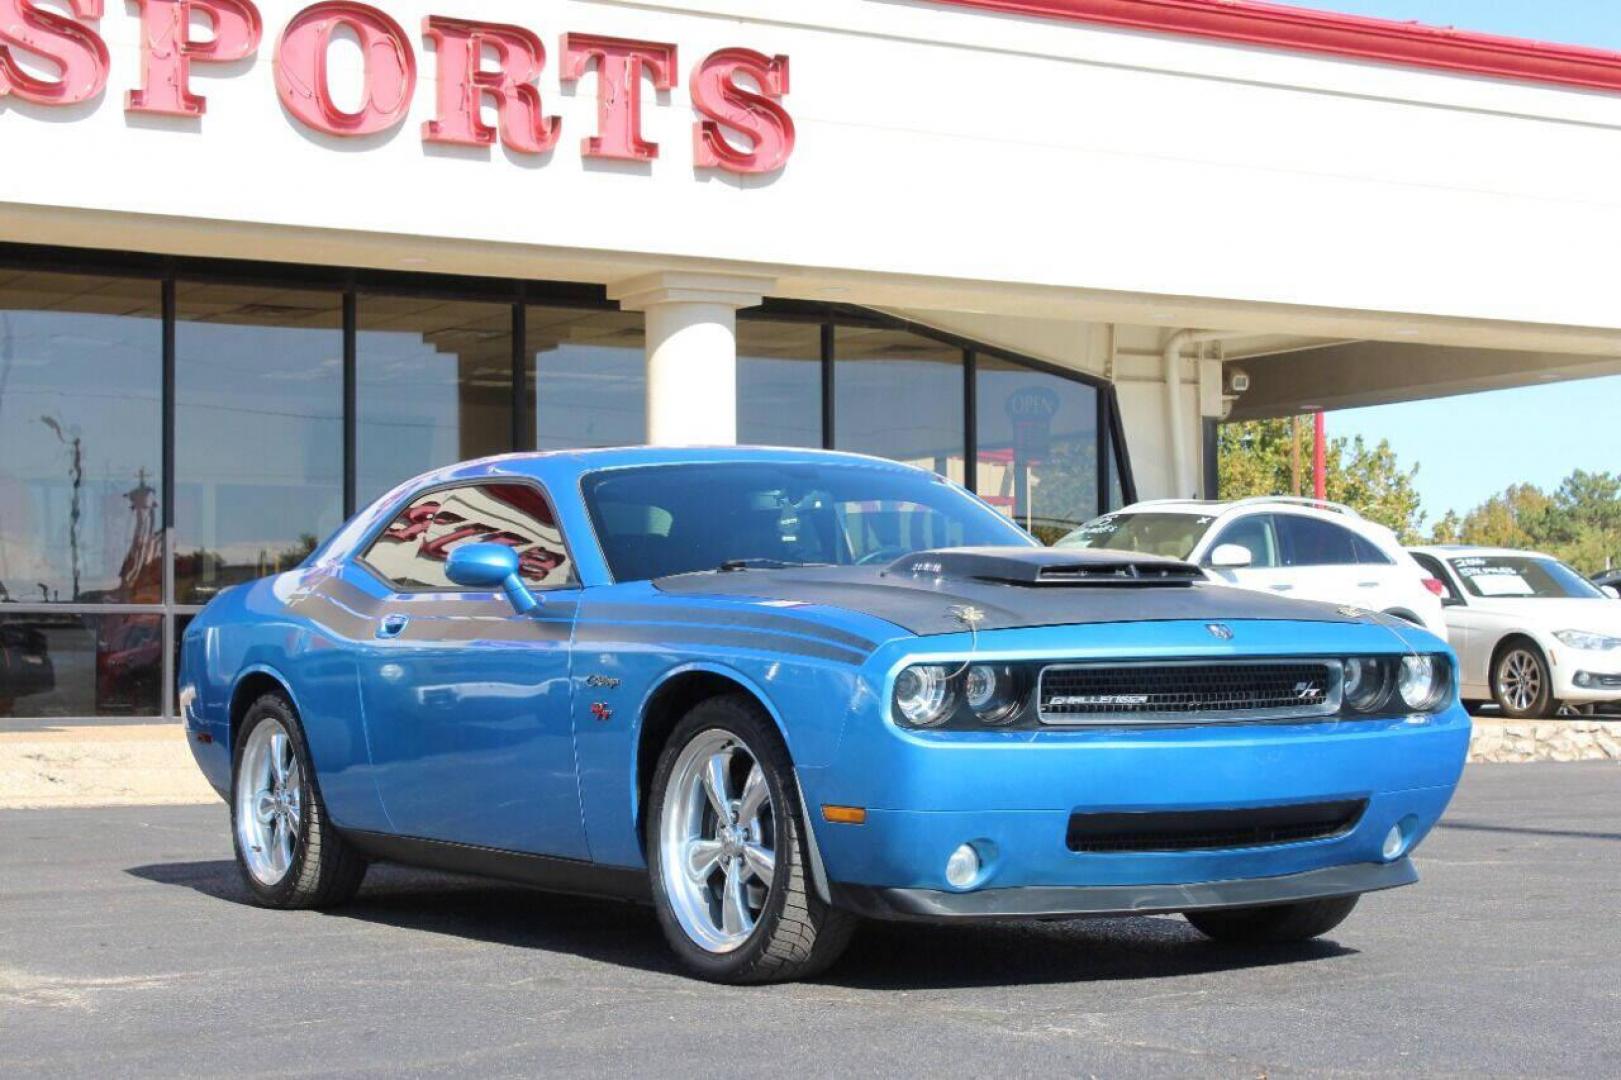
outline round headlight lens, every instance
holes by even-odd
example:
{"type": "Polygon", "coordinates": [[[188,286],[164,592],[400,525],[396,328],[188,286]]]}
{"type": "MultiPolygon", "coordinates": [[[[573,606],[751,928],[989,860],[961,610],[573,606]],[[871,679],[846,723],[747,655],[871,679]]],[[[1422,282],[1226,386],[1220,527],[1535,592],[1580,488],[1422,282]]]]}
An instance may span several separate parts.
{"type": "Polygon", "coordinates": [[[1020,704],[1012,670],[1005,666],[976,664],[969,667],[964,680],[964,697],[979,721],[988,725],[1005,724],[1014,718],[1020,704]]]}
{"type": "Polygon", "coordinates": [[[944,722],[949,712],[950,700],[949,674],[944,667],[937,665],[915,665],[904,669],[897,675],[894,690],[894,706],[906,723],[918,727],[932,727],[944,722]]]}
{"type": "Polygon", "coordinates": [[[1429,711],[1439,704],[1447,688],[1447,677],[1445,664],[1430,656],[1408,656],[1403,658],[1397,681],[1398,691],[1403,703],[1410,709],[1416,711],[1429,711]]]}
{"type": "Polygon", "coordinates": [[[1384,705],[1389,693],[1390,681],[1394,665],[1388,660],[1381,658],[1354,658],[1344,661],[1344,673],[1343,694],[1346,705],[1355,712],[1374,712],[1384,705]]]}

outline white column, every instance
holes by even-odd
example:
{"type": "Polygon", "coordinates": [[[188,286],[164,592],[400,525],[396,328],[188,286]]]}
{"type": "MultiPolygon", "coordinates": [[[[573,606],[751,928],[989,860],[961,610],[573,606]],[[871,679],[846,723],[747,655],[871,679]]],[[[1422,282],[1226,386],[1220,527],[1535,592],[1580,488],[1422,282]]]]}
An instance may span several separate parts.
{"type": "Polygon", "coordinates": [[[646,312],[647,442],[652,445],[732,445],[737,441],[737,370],[736,311],[758,305],[775,284],[772,278],[746,275],[663,270],[610,285],[607,294],[626,310],[646,312]]]}

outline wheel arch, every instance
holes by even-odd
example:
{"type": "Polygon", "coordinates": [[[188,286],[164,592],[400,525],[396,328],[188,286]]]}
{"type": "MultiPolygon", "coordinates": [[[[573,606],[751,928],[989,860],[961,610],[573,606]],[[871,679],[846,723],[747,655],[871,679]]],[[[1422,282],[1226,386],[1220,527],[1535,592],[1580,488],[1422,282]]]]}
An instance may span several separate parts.
{"type": "Polygon", "coordinates": [[[633,810],[637,842],[645,854],[645,816],[649,792],[660,752],[678,723],[695,705],[715,697],[742,694],[752,699],[770,719],[793,761],[793,747],[780,714],[763,690],[744,674],[723,665],[702,662],[683,665],[666,672],[651,688],[639,707],[632,777],[633,810]]]}
{"type": "Polygon", "coordinates": [[[278,693],[286,697],[296,714],[302,719],[304,714],[288,680],[282,673],[266,665],[259,664],[246,668],[238,674],[231,691],[227,716],[228,726],[228,752],[233,763],[241,724],[249,707],[260,697],[268,693],[278,693]]]}

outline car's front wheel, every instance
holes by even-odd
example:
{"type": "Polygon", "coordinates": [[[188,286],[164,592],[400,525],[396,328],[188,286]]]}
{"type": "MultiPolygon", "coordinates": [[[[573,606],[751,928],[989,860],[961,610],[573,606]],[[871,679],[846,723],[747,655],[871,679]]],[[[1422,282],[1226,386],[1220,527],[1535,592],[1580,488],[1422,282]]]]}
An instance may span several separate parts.
{"type": "Polygon", "coordinates": [[[705,978],[728,983],[762,983],[807,978],[827,968],[843,953],[856,919],[823,903],[810,880],[808,851],[796,782],[788,754],[772,723],[750,699],[736,696],[710,699],[697,705],[677,726],[662,752],[652,781],[647,822],[647,846],[656,912],[669,942],[686,965],[705,978]]]}
{"type": "Polygon", "coordinates": [[[1356,907],[1359,896],[1351,896],[1260,907],[1186,912],[1185,917],[1201,934],[1220,942],[1255,945],[1297,943],[1318,937],[1340,925],[1356,907]]]}
{"type": "Polygon", "coordinates": [[[1559,712],[1560,704],[1554,699],[1551,675],[1547,664],[1539,649],[1525,641],[1516,641],[1503,650],[1495,660],[1492,671],[1492,692],[1504,715],[1511,719],[1535,719],[1551,717],[1559,712]]]}
{"type": "Polygon", "coordinates": [[[271,693],[258,698],[248,709],[236,739],[231,800],[233,833],[238,866],[250,891],[262,905],[281,908],[317,908],[341,903],[353,897],[366,873],[367,862],[333,830],[323,804],[296,711],[282,695],[271,693]]]}

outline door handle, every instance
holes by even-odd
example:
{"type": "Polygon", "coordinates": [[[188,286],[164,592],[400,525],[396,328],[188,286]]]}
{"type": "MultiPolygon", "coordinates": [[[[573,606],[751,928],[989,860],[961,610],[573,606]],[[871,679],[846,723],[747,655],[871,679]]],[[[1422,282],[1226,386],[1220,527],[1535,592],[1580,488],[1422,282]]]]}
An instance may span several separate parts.
{"type": "Polygon", "coordinates": [[[1272,591],[1283,592],[1292,591],[1295,587],[1291,584],[1284,584],[1283,583],[1270,585],[1269,587],[1272,591]]]}
{"type": "Polygon", "coordinates": [[[388,614],[382,619],[376,633],[377,638],[390,638],[397,637],[406,626],[409,620],[404,614],[388,614]]]}
{"type": "Polygon", "coordinates": [[[1378,588],[1381,582],[1375,581],[1364,581],[1358,583],[1358,587],[1363,588],[1378,588]]]}

